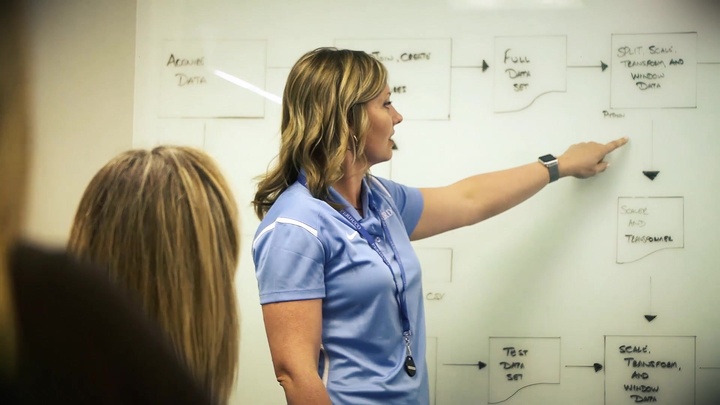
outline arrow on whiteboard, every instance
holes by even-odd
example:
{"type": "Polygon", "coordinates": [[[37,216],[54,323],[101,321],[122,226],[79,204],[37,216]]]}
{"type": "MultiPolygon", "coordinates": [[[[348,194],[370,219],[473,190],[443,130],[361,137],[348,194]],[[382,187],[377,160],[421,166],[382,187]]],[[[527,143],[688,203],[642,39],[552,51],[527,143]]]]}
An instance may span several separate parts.
{"type": "Polygon", "coordinates": [[[652,314],[652,277],[650,277],[649,284],[649,314],[644,315],[645,319],[649,322],[652,322],[657,316],[657,315],[652,314]]]}
{"type": "Polygon", "coordinates": [[[654,179],[659,173],[659,171],[643,171],[642,173],[648,178],[651,180],[655,180],[654,179]]]}
{"type": "Polygon", "coordinates": [[[592,365],[567,365],[564,367],[579,367],[594,368],[595,372],[602,370],[603,366],[599,363],[595,363],[592,365]]]}
{"type": "Polygon", "coordinates": [[[486,367],[486,363],[482,362],[483,361],[479,361],[476,363],[445,363],[442,365],[461,366],[473,366],[478,367],[479,371],[486,367]]]}
{"type": "Polygon", "coordinates": [[[460,66],[454,65],[450,67],[452,68],[481,68],[483,73],[484,72],[489,68],[489,66],[485,60],[483,58],[482,65],[480,66],[474,65],[460,66]]]}
{"type": "Polygon", "coordinates": [[[566,66],[569,68],[601,68],[601,72],[602,70],[603,72],[607,69],[608,65],[601,61],[600,60],[600,65],[588,65],[590,66],[585,65],[581,66],[580,65],[566,66]]]}
{"type": "MultiPolygon", "coordinates": [[[[650,164],[651,168],[655,165],[653,164],[654,156],[654,122],[651,122],[651,132],[650,151],[651,149],[650,158],[650,164]]],[[[655,170],[647,170],[643,171],[643,173],[646,177],[650,179],[651,181],[654,180],[659,173],[659,171],[655,170]]]]}

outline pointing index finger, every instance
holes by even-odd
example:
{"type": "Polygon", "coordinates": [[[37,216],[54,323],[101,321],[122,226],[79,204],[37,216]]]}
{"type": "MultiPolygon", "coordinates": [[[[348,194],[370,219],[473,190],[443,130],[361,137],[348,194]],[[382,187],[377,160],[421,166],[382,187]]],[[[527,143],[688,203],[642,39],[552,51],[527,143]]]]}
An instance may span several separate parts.
{"type": "Polygon", "coordinates": [[[624,137],[617,139],[610,142],[606,144],[607,148],[608,148],[606,153],[609,153],[620,147],[624,145],[629,141],[628,137],[624,137]]]}

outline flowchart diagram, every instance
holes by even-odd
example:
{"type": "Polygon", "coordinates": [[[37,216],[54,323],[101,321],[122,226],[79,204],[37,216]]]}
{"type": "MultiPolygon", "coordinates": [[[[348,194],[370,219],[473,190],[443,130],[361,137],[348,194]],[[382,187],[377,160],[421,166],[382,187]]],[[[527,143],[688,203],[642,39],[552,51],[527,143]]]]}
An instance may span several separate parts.
{"type": "Polygon", "coordinates": [[[695,402],[696,353],[696,336],[655,336],[605,335],[604,340],[604,358],[592,364],[562,364],[561,347],[562,339],[558,337],[490,337],[490,351],[487,364],[482,361],[464,364],[445,363],[446,366],[471,366],[480,370],[487,369],[489,390],[487,404],[512,404],[515,396],[524,390],[529,390],[538,385],[561,385],[561,368],[587,368],[603,379],[605,404],[655,403],[678,404],[691,404],[695,402]]]}
{"type": "MultiPolygon", "coordinates": [[[[611,91],[609,107],[613,109],[642,108],[694,108],[696,104],[696,49],[697,33],[657,33],[653,34],[613,34],[610,66],[600,61],[597,67],[604,72],[609,66],[611,91]]],[[[495,112],[508,112],[519,111],[528,107],[538,98],[550,92],[562,92],[566,91],[567,52],[565,35],[544,37],[498,37],[495,41],[495,83],[494,102],[495,112]]]]}
{"type": "MultiPolygon", "coordinates": [[[[568,37],[564,35],[496,36],[493,40],[494,52],[475,67],[484,80],[492,80],[492,113],[505,116],[529,110],[549,93],[565,93],[573,83],[568,80],[568,69],[596,69],[598,77],[609,89],[606,107],[600,113],[606,118],[621,120],[637,111],[698,109],[698,63],[697,44],[698,32],[611,33],[610,46],[595,63],[581,66],[568,64],[568,37]]],[[[439,376],[446,367],[462,367],[487,385],[486,404],[516,404],[523,393],[541,386],[560,386],[567,371],[581,368],[602,378],[604,405],[640,403],[695,404],[697,375],[701,370],[714,373],[717,367],[698,368],[697,345],[704,337],[691,335],[654,335],[645,329],[642,334],[604,334],[604,357],[591,359],[585,364],[569,363],[562,359],[564,336],[488,336],[488,353],[483,359],[468,358],[466,362],[451,362],[443,357],[444,336],[430,336],[427,348],[431,395],[435,399],[439,376]]],[[[261,40],[209,41],[165,41],[159,90],[159,117],[186,118],[264,118],[266,102],[279,103],[279,94],[265,94],[267,42],[261,40]],[[240,88],[228,92],[228,82],[240,88]]],[[[362,49],[384,63],[388,70],[394,103],[402,105],[406,121],[452,121],[453,40],[449,38],[430,39],[336,39],[333,44],[339,48],[362,49]]],[[[628,267],[662,251],[669,255],[683,255],[686,247],[686,197],[682,195],[654,194],[650,188],[646,195],[618,195],[613,217],[605,220],[616,224],[614,264],[628,267]]],[[[415,247],[423,269],[424,298],[427,305],[441,305],[452,296],[451,287],[458,282],[454,272],[455,251],[451,244],[426,245],[415,247]]],[[[661,169],[651,163],[642,173],[650,183],[659,175],[661,169]]],[[[636,142],[652,156],[655,139],[651,135],[636,142]]],[[[640,313],[650,325],[658,315],[650,305],[647,311],[640,313]]],[[[652,276],[638,295],[652,299],[652,276]]],[[[393,177],[388,163],[378,174],[393,177]]]]}

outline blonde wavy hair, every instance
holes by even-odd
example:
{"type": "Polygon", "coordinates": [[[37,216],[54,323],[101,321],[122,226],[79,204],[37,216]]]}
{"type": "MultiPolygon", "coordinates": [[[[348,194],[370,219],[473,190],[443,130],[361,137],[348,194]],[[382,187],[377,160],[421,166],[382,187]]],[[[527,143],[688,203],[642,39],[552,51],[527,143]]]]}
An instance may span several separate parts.
{"type": "Polygon", "coordinates": [[[106,267],[111,278],[119,285],[138,297],[149,316],[157,321],[167,334],[177,353],[217,403],[226,403],[236,376],[239,340],[239,317],[236,305],[234,278],[239,258],[239,224],[236,204],[229,187],[214,161],[202,151],[185,147],[160,146],[150,150],[132,150],[121,154],[110,161],[94,176],[81,199],[68,242],[68,250],[78,258],[106,267]]]}
{"type": "Polygon", "coordinates": [[[13,375],[16,363],[16,329],[13,299],[9,269],[9,255],[20,234],[23,219],[28,169],[30,129],[28,122],[28,96],[26,87],[24,29],[25,15],[21,1],[8,1],[3,6],[3,10],[0,14],[0,24],[3,28],[3,33],[0,37],[0,101],[0,186],[2,190],[0,194],[0,374],[13,375]]]}
{"type": "Polygon", "coordinates": [[[275,166],[260,178],[253,203],[256,214],[261,220],[281,193],[296,181],[300,170],[305,170],[308,189],[314,197],[336,206],[330,199],[329,188],[343,176],[342,166],[347,150],[352,151],[355,159],[364,160],[365,135],[370,127],[365,104],[383,92],[387,82],[387,70],[380,62],[366,52],[331,48],[318,48],[303,55],[295,64],[291,70],[285,86],[282,102],[281,145],[275,166]]]}

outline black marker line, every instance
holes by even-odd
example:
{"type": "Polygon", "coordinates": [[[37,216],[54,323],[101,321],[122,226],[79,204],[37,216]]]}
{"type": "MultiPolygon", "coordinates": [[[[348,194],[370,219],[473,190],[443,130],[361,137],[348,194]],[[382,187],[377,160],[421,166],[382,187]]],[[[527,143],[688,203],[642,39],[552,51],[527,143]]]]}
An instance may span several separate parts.
{"type": "Polygon", "coordinates": [[[599,363],[595,363],[592,365],[567,365],[564,367],[581,368],[594,368],[596,373],[597,372],[601,370],[602,370],[603,366],[599,363]]]}
{"type": "Polygon", "coordinates": [[[650,275],[649,282],[649,314],[651,314],[653,313],[652,308],[652,278],[650,275]]]}
{"type": "Polygon", "coordinates": [[[651,128],[650,151],[650,170],[643,170],[643,174],[652,181],[656,178],[660,171],[654,169],[654,121],[651,121],[651,128]]]}
{"type": "Polygon", "coordinates": [[[482,65],[478,65],[458,66],[451,66],[451,68],[480,68],[484,72],[490,67],[484,59],[482,65]]]}
{"type": "Polygon", "coordinates": [[[528,387],[537,385],[541,385],[546,384],[544,385],[555,384],[560,384],[558,383],[534,383],[522,387],[520,388],[508,397],[505,399],[499,401],[493,402],[488,402],[488,404],[492,405],[499,404],[503,402],[507,401],[521,390],[528,387]]]}
{"type": "Polygon", "coordinates": [[[658,316],[653,313],[652,308],[652,296],[653,298],[652,289],[652,277],[650,277],[649,286],[649,310],[648,314],[644,315],[644,318],[649,322],[651,322],[658,316]]]}
{"type": "Polygon", "coordinates": [[[600,60],[600,65],[569,65],[566,67],[571,68],[601,68],[601,71],[605,71],[608,67],[608,65],[601,61],[600,60]]]}
{"type": "Polygon", "coordinates": [[[472,366],[476,367],[480,370],[486,367],[485,363],[481,361],[476,362],[478,363],[443,363],[443,365],[458,366],[472,366]]]}
{"type": "Polygon", "coordinates": [[[651,120],[650,147],[650,170],[654,170],[654,121],[651,120]]]}
{"type": "Polygon", "coordinates": [[[565,90],[551,90],[537,95],[528,105],[519,109],[514,110],[498,111],[494,112],[497,113],[501,113],[501,114],[517,112],[522,111],[528,108],[539,98],[544,95],[552,93],[564,93],[567,91],[565,90]]]}

